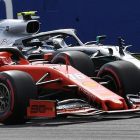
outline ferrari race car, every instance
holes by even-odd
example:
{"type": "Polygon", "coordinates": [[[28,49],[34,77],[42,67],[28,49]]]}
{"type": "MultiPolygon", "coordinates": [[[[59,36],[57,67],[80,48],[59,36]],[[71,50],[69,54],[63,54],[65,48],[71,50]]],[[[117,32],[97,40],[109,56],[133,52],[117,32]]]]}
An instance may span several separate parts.
{"type": "Polygon", "coordinates": [[[66,52],[66,65],[56,64],[49,62],[53,54],[45,54],[43,59],[39,61],[33,60],[30,62],[25,58],[19,49],[10,47],[1,47],[0,50],[0,122],[4,124],[15,124],[24,123],[31,117],[46,117],[51,118],[61,116],[90,116],[103,114],[126,113],[130,113],[132,114],[140,111],[140,97],[139,93],[140,89],[139,82],[140,84],[140,79],[138,78],[140,74],[139,69],[133,64],[129,62],[124,61],[120,61],[108,63],[103,66],[98,73],[98,75],[96,78],[94,67],[91,60],[85,53],[72,51],[66,52]],[[68,55],[72,56],[71,57],[71,63],[75,64],[79,70],[76,69],[69,65],[68,55]],[[78,55],[80,57],[75,57],[78,55]]]}

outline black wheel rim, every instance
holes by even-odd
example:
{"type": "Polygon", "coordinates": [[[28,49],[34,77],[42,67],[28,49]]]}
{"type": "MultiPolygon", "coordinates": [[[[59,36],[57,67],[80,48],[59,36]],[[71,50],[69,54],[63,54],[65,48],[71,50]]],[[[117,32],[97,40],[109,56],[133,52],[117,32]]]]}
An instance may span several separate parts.
{"type": "Polygon", "coordinates": [[[0,113],[3,113],[9,108],[10,104],[10,93],[7,87],[5,87],[7,86],[1,83],[0,84],[0,113]]]}
{"type": "Polygon", "coordinates": [[[108,83],[107,88],[115,93],[119,94],[118,93],[118,89],[116,81],[113,79],[114,78],[109,75],[106,75],[102,77],[108,80],[108,83]]]}

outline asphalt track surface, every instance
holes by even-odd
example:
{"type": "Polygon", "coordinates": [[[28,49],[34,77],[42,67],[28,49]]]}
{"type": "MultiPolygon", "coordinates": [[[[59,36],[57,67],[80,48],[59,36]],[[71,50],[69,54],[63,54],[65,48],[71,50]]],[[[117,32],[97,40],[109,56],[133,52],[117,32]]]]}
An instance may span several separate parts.
{"type": "Polygon", "coordinates": [[[95,140],[122,140],[120,139],[127,140],[136,140],[140,139],[140,118],[138,117],[127,118],[125,116],[121,118],[119,116],[115,116],[115,117],[102,118],[98,117],[94,118],[72,118],[72,117],[65,119],[54,119],[32,120],[29,122],[23,125],[4,125],[0,124],[0,140],[95,140]]]}

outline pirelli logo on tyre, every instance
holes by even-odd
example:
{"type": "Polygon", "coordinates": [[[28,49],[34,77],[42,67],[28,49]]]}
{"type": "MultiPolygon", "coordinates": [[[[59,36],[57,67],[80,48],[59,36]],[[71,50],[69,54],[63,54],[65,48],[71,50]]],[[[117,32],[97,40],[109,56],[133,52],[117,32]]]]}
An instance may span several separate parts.
{"type": "Polygon", "coordinates": [[[93,87],[97,87],[97,83],[90,81],[86,81],[82,83],[84,86],[93,87]]]}

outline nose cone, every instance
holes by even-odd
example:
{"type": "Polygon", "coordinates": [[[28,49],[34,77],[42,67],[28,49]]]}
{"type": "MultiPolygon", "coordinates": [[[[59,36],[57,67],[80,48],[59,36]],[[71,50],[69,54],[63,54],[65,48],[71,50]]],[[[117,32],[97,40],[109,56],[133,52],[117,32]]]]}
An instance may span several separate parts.
{"type": "Polygon", "coordinates": [[[109,109],[117,110],[125,108],[124,102],[116,99],[112,99],[108,101],[107,100],[106,104],[109,109]]]}

